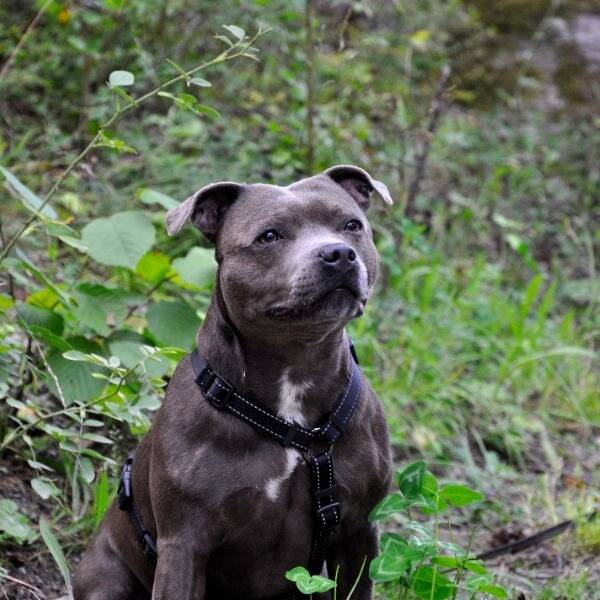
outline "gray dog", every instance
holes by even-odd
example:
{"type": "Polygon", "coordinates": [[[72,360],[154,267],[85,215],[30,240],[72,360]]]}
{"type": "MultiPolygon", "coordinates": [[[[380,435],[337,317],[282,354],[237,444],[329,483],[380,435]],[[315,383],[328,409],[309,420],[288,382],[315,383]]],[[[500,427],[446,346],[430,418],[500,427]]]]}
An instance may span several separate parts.
{"type": "MultiPolygon", "coordinates": [[[[213,371],[231,383],[238,399],[252,398],[278,421],[293,424],[289,432],[310,431],[335,411],[353,371],[351,348],[344,326],[352,319],[362,314],[377,276],[378,258],[365,214],[374,191],[388,203],[392,203],[387,187],[356,166],[338,166],[285,187],[262,184],[217,183],[204,187],[167,214],[167,230],[173,236],[190,220],[216,247],[217,277],[211,304],[197,338],[198,352],[213,371]]],[[[308,563],[316,527],[310,470],[303,453],[292,445],[285,447],[232,413],[216,409],[199,386],[191,356],[179,363],[151,429],[137,448],[131,469],[135,516],[156,542],[157,554],[152,561],[144,552],[131,511],[120,510],[117,502],[112,503],[74,578],[75,600],[119,600],[134,599],[173,600],[293,598],[293,585],[283,577],[290,568],[308,563]]],[[[341,521],[327,540],[325,559],[331,578],[339,567],[337,598],[345,599],[366,559],[367,565],[353,595],[353,600],[371,599],[372,587],[367,576],[368,562],[378,552],[377,528],[367,520],[370,510],[388,491],[393,466],[383,408],[368,383],[362,379],[353,414],[330,454],[335,465],[336,499],[341,505],[341,521]]]]}

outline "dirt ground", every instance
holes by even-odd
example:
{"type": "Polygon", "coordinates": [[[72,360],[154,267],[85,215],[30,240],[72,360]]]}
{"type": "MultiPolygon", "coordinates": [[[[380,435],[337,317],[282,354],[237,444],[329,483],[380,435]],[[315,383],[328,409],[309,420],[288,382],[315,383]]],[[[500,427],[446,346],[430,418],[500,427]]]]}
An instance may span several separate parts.
{"type": "MultiPolygon", "coordinates": [[[[576,585],[580,578],[586,577],[582,600],[600,599],[600,526],[596,520],[596,534],[587,539],[581,529],[568,532],[521,553],[499,557],[486,563],[492,571],[498,574],[503,584],[514,591],[513,598],[524,600],[539,598],[559,600],[563,595],[560,585],[576,585]],[[540,590],[545,588],[549,590],[542,596],[540,590]]],[[[544,464],[544,456],[532,457],[530,462],[515,480],[514,473],[491,481],[486,492],[487,497],[498,499],[498,509],[484,512],[484,522],[477,527],[472,550],[480,552],[532,534],[538,529],[556,523],[549,516],[556,506],[538,512],[533,505],[525,506],[523,499],[529,497],[532,482],[549,466],[544,464]],[[532,511],[527,520],[522,514],[532,511]]],[[[32,544],[23,546],[5,543],[1,547],[0,564],[8,569],[9,579],[0,580],[0,600],[55,600],[66,596],[66,588],[57,567],[43,542],[39,541],[32,544]]],[[[6,457],[0,467],[0,489],[3,497],[13,499],[34,524],[42,514],[49,518],[51,505],[43,501],[30,487],[29,481],[33,475],[25,463],[6,457]]],[[[600,473],[600,454],[590,452],[590,444],[597,443],[596,439],[574,436],[569,457],[563,459],[560,472],[555,471],[556,482],[555,499],[565,498],[571,488],[579,489],[591,482],[572,476],[576,465],[583,466],[583,472],[589,474],[600,473]]],[[[466,522],[457,522],[450,535],[465,546],[471,529],[466,522]]],[[[81,547],[67,545],[63,548],[72,569],[79,561],[81,547]]],[[[464,476],[464,469],[452,466],[450,476],[459,479],[464,476]]],[[[568,598],[578,597],[571,593],[568,598]]]]}

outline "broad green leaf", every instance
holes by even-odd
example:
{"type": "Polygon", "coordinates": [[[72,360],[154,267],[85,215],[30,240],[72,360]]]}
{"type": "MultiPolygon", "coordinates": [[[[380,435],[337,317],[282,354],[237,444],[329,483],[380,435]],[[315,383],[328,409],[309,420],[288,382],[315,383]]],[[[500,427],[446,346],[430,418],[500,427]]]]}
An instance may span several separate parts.
{"type": "Polygon", "coordinates": [[[57,335],[62,334],[64,327],[64,321],[62,316],[55,312],[45,308],[36,307],[29,304],[18,302],[15,307],[17,313],[29,327],[34,326],[42,327],[51,333],[57,335]]]}
{"type": "Polygon", "coordinates": [[[145,279],[155,284],[161,281],[169,273],[170,267],[170,258],[165,254],[156,251],[152,251],[147,253],[141,258],[136,267],[136,272],[145,279]]]}
{"type": "Polygon", "coordinates": [[[140,211],[128,211],[97,219],[85,226],[82,232],[83,241],[88,244],[90,257],[102,264],[127,267],[134,271],[139,260],[152,246],[155,240],[155,231],[151,221],[140,211]]]}
{"type": "Polygon", "coordinates": [[[406,510],[408,505],[406,500],[400,493],[396,492],[386,497],[377,504],[372,510],[369,516],[369,521],[378,521],[386,518],[393,514],[400,513],[406,510]]]}
{"type": "Polygon", "coordinates": [[[40,497],[45,500],[52,496],[56,496],[59,494],[59,490],[56,487],[52,481],[46,478],[35,478],[31,480],[31,486],[40,497]]]}
{"type": "Polygon", "coordinates": [[[456,587],[449,579],[442,574],[434,567],[422,566],[417,569],[414,574],[412,584],[415,595],[422,600],[444,600],[452,596],[456,587]]]}
{"type": "Polygon", "coordinates": [[[135,78],[131,72],[123,70],[115,70],[110,73],[109,80],[109,86],[130,86],[134,84],[135,78]]]}
{"type": "Polygon", "coordinates": [[[150,333],[163,345],[189,349],[193,346],[200,321],[193,308],[183,301],[175,301],[171,302],[163,301],[150,306],[146,316],[150,333]]]}
{"type": "Polygon", "coordinates": [[[417,495],[421,492],[427,469],[426,468],[426,464],[422,461],[418,461],[413,463],[397,473],[397,483],[400,490],[407,498],[413,497],[417,495]]]}
{"type": "MultiPolygon", "coordinates": [[[[79,360],[72,355],[73,351],[67,353],[72,359],[65,358],[60,350],[53,350],[46,355],[48,363],[57,379],[61,390],[67,403],[88,401],[99,396],[106,384],[105,380],[95,378],[92,374],[105,372],[102,368],[79,360]]],[[[73,337],[66,340],[76,351],[87,354],[91,352],[101,353],[99,346],[81,337],[73,337]]],[[[48,373],[46,378],[51,391],[56,395],[61,397],[53,377],[48,373]]]]}
{"type": "Polygon", "coordinates": [[[66,340],[50,331],[44,327],[36,325],[31,325],[29,329],[33,338],[44,343],[49,346],[60,350],[63,352],[70,350],[71,346],[66,340]]]}
{"type": "Polygon", "coordinates": [[[384,553],[371,561],[369,569],[369,575],[372,581],[380,583],[383,582],[396,580],[403,576],[411,565],[403,555],[384,553]]]}
{"type": "Polygon", "coordinates": [[[149,377],[162,377],[170,370],[170,363],[168,359],[163,356],[155,356],[147,357],[142,350],[142,347],[148,343],[142,336],[131,331],[116,331],[108,340],[110,352],[119,358],[123,364],[128,369],[134,367],[137,363],[142,363],[144,369],[149,377]]]}
{"type": "Polygon", "coordinates": [[[19,512],[17,504],[11,500],[2,498],[0,501],[0,538],[4,534],[11,537],[20,542],[31,540],[35,537],[35,533],[29,525],[28,518],[23,514],[19,512]]]}
{"type": "Polygon", "coordinates": [[[158,204],[167,210],[177,207],[181,203],[170,196],[156,190],[147,188],[141,192],[140,199],[143,203],[151,205],[154,204],[158,204]]]}
{"type": "Polygon", "coordinates": [[[234,25],[223,25],[223,28],[230,32],[233,36],[239,40],[241,40],[245,37],[245,33],[244,29],[234,25]]]}
{"type": "Polygon", "coordinates": [[[482,501],[485,497],[480,492],[471,489],[465,486],[457,484],[449,484],[442,487],[440,491],[440,497],[453,506],[460,507],[473,503],[482,501]]]}
{"type": "Polygon", "coordinates": [[[200,287],[212,283],[216,273],[217,265],[214,256],[214,251],[210,249],[195,246],[191,248],[186,257],[174,260],[172,266],[184,282],[200,287]]]}
{"type": "Polygon", "coordinates": [[[44,517],[41,517],[39,523],[40,534],[58,567],[66,586],[67,592],[69,597],[72,597],[72,589],[69,572],[69,568],[62,550],[57,540],[44,517]]]}
{"type": "Polygon", "coordinates": [[[143,297],[133,295],[122,289],[109,288],[99,284],[84,283],[77,286],[74,295],[78,305],[72,309],[81,324],[88,326],[102,336],[107,336],[113,327],[119,326],[127,316],[129,306],[142,301],[143,297]]]}
{"type": "Polygon", "coordinates": [[[381,535],[380,544],[381,554],[387,553],[397,555],[404,553],[408,547],[407,541],[397,533],[392,533],[386,532],[381,535]]]}
{"type": "Polygon", "coordinates": [[[51,206],[47,203],[40,211],[43,201],[27,187],[14,175],[10,171],[5,168],[0,166],[0,171],[3,175],[10,186],[17,194],[26,208],[35,212],[41,212],[41,214],[50,219],[56,219],[58,218],[57,214],[51,206]]]}

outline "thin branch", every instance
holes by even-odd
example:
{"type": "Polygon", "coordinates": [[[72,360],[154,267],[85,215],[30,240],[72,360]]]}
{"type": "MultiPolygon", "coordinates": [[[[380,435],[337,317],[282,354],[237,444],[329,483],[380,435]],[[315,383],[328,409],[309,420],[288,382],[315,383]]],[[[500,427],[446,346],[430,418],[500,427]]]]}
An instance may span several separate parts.
{"type": "Polygon", "coordinates": [[[0,254],[0,265],[15,244],[27,229],[35,220],[71,172],[91,151],[107,129],[111,127],[124,113],[144,102],[166,88],[182,80],[187,80],[194,74],[201,70],[219,63],[237,58],[244,55],[260,36],[269,31],[260,29],[244,45],[243,40],[239,40],[230,47],[211,60],[202,64],[171,79],[139,97],[133,99],[115,112],[100,128],[94,137],[80,153],[68,166],[54,184],[41,203],[36,212],[29,217],[9,242],[5,245],[0,254]],[[237,47],[237,51],[233,52],[237,47]]]}
{"type": "Polygon", "coordinates": [[[421,185],[426,173],[427,163],[433,139],[444,104],[444,94],[451,70],[447,64],[442,70],[431,105],[429,112],[430,117],[427,125],[425,138],[420,151],[417,156],[414,176],[410,185],[405,204],[405,213],[409,218],[415,215],[414,203],[420,191],[421,185]]]}

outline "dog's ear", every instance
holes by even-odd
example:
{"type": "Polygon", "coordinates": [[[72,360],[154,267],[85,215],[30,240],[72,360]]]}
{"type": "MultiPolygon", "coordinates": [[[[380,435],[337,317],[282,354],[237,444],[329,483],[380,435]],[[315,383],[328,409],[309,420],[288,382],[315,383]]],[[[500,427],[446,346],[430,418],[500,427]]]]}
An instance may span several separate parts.
{"type": "Polygon", "coordinates": [[[168,211],[166,219],[168,234],[172,236],[179,232],[189,219],[210,241],[214,243],[224,215],[228,208],[238,197],[245,186],[234,182],[218,182],[203,187],[177,207],[168,211]]]}
{"type": "Polygon", "coordinates": [[[373,179],[364,169],[351,165],[339,165],[327,169],[324,173],[346,190],[355,200],[363,210],[367,210],[370,204],[370,200],[373,190],[387,203],[391,205],[393,202],[387,186],[383,182],[373,179]]]}

